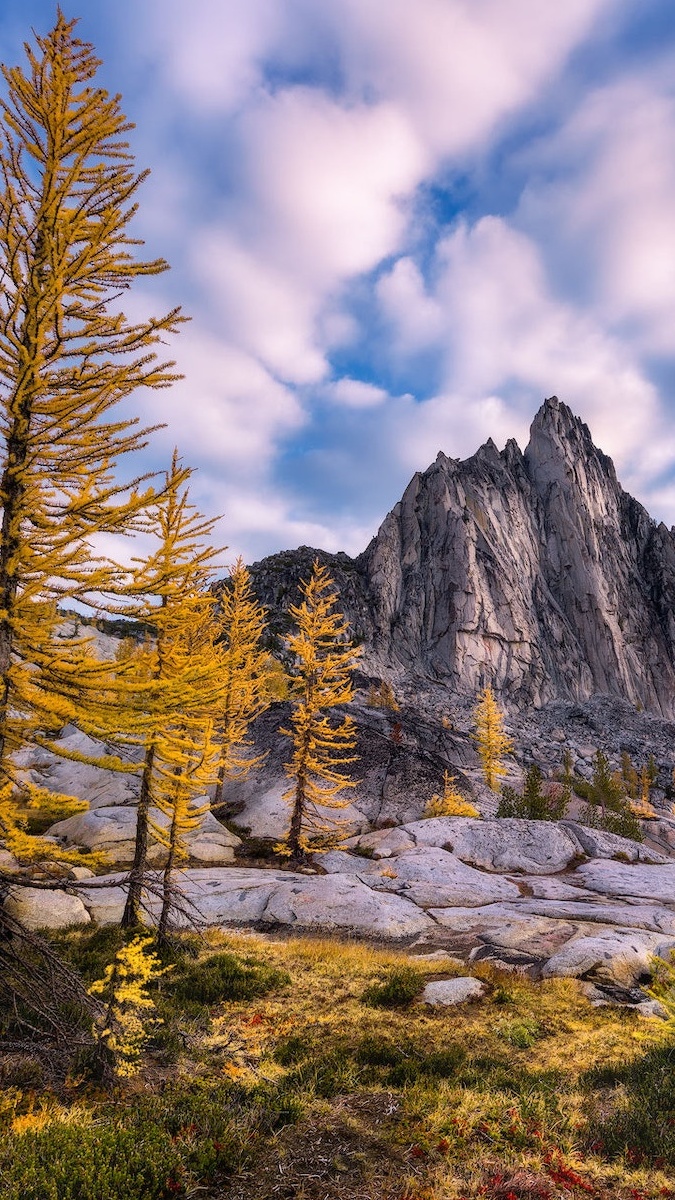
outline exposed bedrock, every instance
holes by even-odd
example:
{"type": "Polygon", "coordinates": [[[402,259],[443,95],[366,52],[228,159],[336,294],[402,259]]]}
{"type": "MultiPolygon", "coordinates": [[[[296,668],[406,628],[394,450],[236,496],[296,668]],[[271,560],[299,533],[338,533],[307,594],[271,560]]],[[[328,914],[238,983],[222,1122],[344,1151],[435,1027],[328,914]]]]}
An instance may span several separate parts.
{"type": "Polygon", "coordinates": [[[465,462],[441,454],[427,471],[417,474],[364,553],[355,560],[302,548],[268,558],[253,566],[253,576],[262,601],[278,614],[274,631],[283,635],[288,605],[297,601],[297,581],[307,575],[315,555],[328,564],[339,588],[342,605],[364,646],[363,671],[435,680],[468,697],[488,682],[513,706],[541,706],[556,699],[584,700],[597,693],[619,696],[669,717],[675,708],[675,532],[651,520],[645,509],[621,488],[611,460],[594,446],[588,427],[554,396],[537,412],[524,455],[512,439],[501,453],[490,440],[465,462]]]}

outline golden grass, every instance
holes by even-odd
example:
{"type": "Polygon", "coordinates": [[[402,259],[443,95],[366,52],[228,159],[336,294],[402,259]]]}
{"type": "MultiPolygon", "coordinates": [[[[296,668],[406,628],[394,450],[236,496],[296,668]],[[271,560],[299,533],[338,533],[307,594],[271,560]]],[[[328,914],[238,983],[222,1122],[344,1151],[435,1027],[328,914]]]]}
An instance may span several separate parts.
{"type": "MultiPolygon", "coordinates": [[[[246,1087],[275,1088],[303,1106],[302,1118],[255,1145],[253,1166],[216,1193],[218,1200],[265,1200],[274,1195],[320,1200],[554,1200],[587,1196],[599,1200],[659,1200],[675,1193],[675,1154],[669,1165],[591,1148],[590,1120],[605,1120],[636,1102],[621,1079],[589,1083],[588,1071],[602,1067],[620,1070],[669,1045],[672,1035],[666,1024],[612,1008],[592,1008],[573,979],[534,981],[480,964],[472,968],[421,959],[403,950],[329,938],[293,937],[283,940],[249,932],[211,931],[200,954],[226,951],[288,971],[292,984],[253,1000],[219,1003],[200,1016],[182,1017],[187,1046],[163,1077],[191,1088],[231,1080],[246,1087]],[[364,990],[391,971],[413,965],[428,979],[471,973],[486,982],[486,995],[481,1001],[448,1009],[426,1007],[419,999],[402,1008],[376,1009],[361,1002],[364,990]]],[[[28,1110],[26,1130],[48,1110],[38,1105],[28,1110]]],[[[151,1069],[143,1086],[154,1087],[151,1069]]]]}

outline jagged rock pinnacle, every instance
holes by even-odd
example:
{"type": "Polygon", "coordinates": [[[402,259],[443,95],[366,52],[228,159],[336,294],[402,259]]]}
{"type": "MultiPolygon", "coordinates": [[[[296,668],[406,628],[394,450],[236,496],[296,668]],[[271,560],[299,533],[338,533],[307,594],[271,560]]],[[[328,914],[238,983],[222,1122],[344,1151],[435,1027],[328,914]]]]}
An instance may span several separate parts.
{"type": "Polygon", "coordinates": [[[432,468],[415,476],[365,552],[336,581],[345,588],[345,610],[364,645],[363,668],[434,679],[467,696],[489,682],[506,701],[538,707],[554,699],[585,699],[596,693],[617,695],[671,717],[675,715],[675,537],[620,487],[611,460],[594,446],[588,427],[555,395],[546,400],[534,418],[524,455],[512,439],[501,454],[491,439],[463,463],[440,454],[432,468]]]}

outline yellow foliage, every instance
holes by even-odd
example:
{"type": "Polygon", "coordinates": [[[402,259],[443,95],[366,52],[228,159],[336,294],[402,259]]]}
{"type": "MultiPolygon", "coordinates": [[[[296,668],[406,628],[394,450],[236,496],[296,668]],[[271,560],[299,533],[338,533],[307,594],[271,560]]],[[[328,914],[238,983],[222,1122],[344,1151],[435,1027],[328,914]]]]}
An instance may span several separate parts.
{"type": "Polygon", "coordinates": [[[503,715],[497,704],[493,691],[490,687],[485,687],[479,697],[474,713],[476,731],[474,735],[482,765],[486,784],[494,791],[499,791],[500,786],[499,781],[507,772],[502,760],[503,756],[513,751],[513,743],[505,733],[503,727],[503,715]]]}
{"type": "Polygon", "coordinates": [[[252,721],[269,706],[271,689],[275,686],[279,694],[283,692],[284,670],[262,649],[261,642],[265,624],[265,613],[253,593],[249,574],[240,557],[230,570],[230,586],[224,588],[220,596],[221,656],[223,675],[223,698],[217,721],[217,739],[222,747],[214,803],[221,803],[225,778],[244,779],[253,768],[260,765],[262,758],[249,754],[248,731],[252,721]]]}
{"type": "Polygon", "coordinates": [[[472,805],[457,791],[453,787],[456,778],[450,775],[446,769],[444,775],[444,786],[443,795],[434,794],[427,804],[423,814],[424,818],[454,816],[480,817],[479,811],[472,805]]]}
{"type": "Polygon", "coordinates": [[[391,684],[385,681],[381,681],[378,687],[371,685],[368,691],[367,704],[371,707],[382,707],[394,712],[400,712],[400,707],[397,701],[391,684]]]}
{"type": "Polygon", "coordinates": [[[149,937],[138,937],[119,950],[113,962],[106,968],[103,978],[93,983],[88,990],[91,995],[103,997],[107,1010],[94,1025],[100,1041],[112,1055],[116,1074],[121,1077],[130,1077],[138,1072],[143,1047],[152,1029],[162,1021],[157,1016],[154,1002],[147,992],[147,984],[171,968],[161,968],[158,957],[147,949],[153,939],[149,937]]]}
{"type": "Polygon", "coordinates": [[[80,865],[96,871],[105,867],[110,863],[105,852],[85,852],[78,850],[68,850],[45,838],[26,831],[26,819],[28,815],[37,815],[48,822],[87,810],[88,804],[75,797],[50,792],[46,789],[27,783],[22,784],[20,792],[10,781],[0,791],[0,835],[8,851],[23,865],[32,865],[47,860],[67,865],[80,865]]]}
{"type": "Polygon", "coordinates": [[[125,659],[125,668],[132,683],[124,712],[112,709],[116,718],[126,717],[127,728],[145,748],[138,808],[135,853],[123,922],[127,926],[138,924],[149,831],[169,850],[164,875],[164,900],[160,922],[161,936],[166,933],[171,901],[173,869],[186,859],[185,835],[196,827],[209,805],[194,806],[193,801],[217,781],[220,748],[213,724],[224,705],[228,687],[227,648],[222,641],[217,599],[212,589],[215,558],[221,553],[209,543],[217,520],[204,518],[191,503],[185,483],[191,473],[181,467],[175,451],[161,501],[150,509],[147,530],[155,539],[155,548],[140,565],[133,585],[144,597],[144,607],[135,611],[154,628],[155,637],[125,659]],[[151,804],[168,817],[168,828],[148,822],[151,804]]]}
{"type": "Polygon", "coordinates": [[[289,647],[295,658],[292,689],[293,709],[289,728],[280,731],[293,740],[293,756],[285,771],[293,783],[284,796],[292,805],[290,827],[287,841],[288,851],[293,858],[301,858],[308,849],[334,845],[341,839],[339,821],[326,825],[318,816],[317,807],[346,808],[347,801],[339,798],[339,792],[356,785],[344,771],[346,765],[355,761],[356,729],[349,715],[337,722],[331,710],[352,701],[353,693],[351,674],[358,652],[350,643],[346,620],[336,609],[336,593],[328,570],[315,561],[310,579],[301,583],[302,603],[289,609],[297,624],[297,632],[289,637],[289,647]]]}
{"type": "Polygon", "coordinates": [[[3,514],[0,548],[0,784],[14,779],[13,754],[37,737],[51,737],[70,720],[86,731],[90,715],[109,685],[111,666],[96,659],[86,638],[62,639],[58,605],[71,598],[96,605],[98,595],[116,595],[124,584],[126,570],[91,553],[92,538],[133,532],[155,493],[142,477],[119,483],[118,459],[144,447],[149,431],[113,410],[137,388],[165,388],[174,378],[170,363],[157,363],[155,349],[181,322],[177,309],[163,317],[129,321],[120,309],[119,299],[136,277],[160,273],[168,266],[163,260],[137,261],[127,227],[135,212],[135,194],[145,175],[137,176],[125,136],[128,125],[117,100],[93,82],[98,65],[91,46],[74,38],[75,24],[58,11],[54,29],[28,51],[27,68],[3,69],[6,87],[2,108],[0,260],[2,279],[0,341],[3,387],[0,402],[0,467],[3,514]]]}
{"type": "Polygon", "coordinates": [[[270,702],[283,702],[288,700],[290,692],[290,680],[281,662],[272,655],[268,655],[263,663],[263,682],[266,694],[270,702]]]}

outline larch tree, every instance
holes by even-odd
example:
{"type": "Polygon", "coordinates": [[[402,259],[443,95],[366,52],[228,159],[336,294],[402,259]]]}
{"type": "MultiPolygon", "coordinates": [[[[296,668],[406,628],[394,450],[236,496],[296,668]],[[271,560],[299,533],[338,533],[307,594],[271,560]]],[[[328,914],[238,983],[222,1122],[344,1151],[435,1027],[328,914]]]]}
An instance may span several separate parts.
{"type": "Polygon", "coordinates": [[[296,662],[292,671],[291,697],[293,705],[289,728],[280,730],[293,742],[293,756],[284,770],[293,783],[285,794],[291,808],[288,838],[276,848],[296,862],[303,861],[309,849],[339,840],[339,823],[327,822],[320,809],[344,809],[348,803],[339,794],[356,785],[344,768],[355,760],[356,730],[352,717],[337,718],[332,710],[350,702],[353,697],[352,671],[359,652],[351,643],[347,622],[337,608],[337,594],[327,568],[315,561],[310,579],[301,583],[302,604],[289,608],[298,630],[289,637],[289,648],[296,662]]]}
{"type": "Polygon", "coordinates": [[[222,803],[224,783],[227,778],[241,779],[261,763],[263,757],[251,755],[248,734],[251,723],[270,706],[269,653],[262,648],[262,638],[265,627],[265,612],[253,592],[249,573],[240,557],[231,569],[229,582],[221,591],[219,601],[222,647],[221,653],[224,660],[225,688],[224,703],[216,719],[217,735],[221,748],[218,776],[214,798],[214,808],[222,803]]]}
{"type": "Polygon", "coordinates": [[[150,431],[113,410],[137,388],[162,388],[173,382],[172,363],[158,363],[154,348],[181,323],[178,309],[158,318],[130,322],[118,301],[137,277],[157,274],[168,267],[164,260],[139,261],[129,227],[136,210],[135,195],[146,174],[137,174],[125,136],[130,129],[118,100],[93,82],[99,65],[91,46],[74,37],[74,25],[58,10],[54,29],[27,49],[27,69],[2,67],[7,95],[0,102],[0,497],[0,785],[6,802],[14,778],[13,756],[28,740],[53,734],[69,719],[81,725],[90,699],[102,690],[108,668],[90,653],[85,641],[55,640],[59,602],[72,597],[99,606],[95,596],[117,586],[118,568],[92,557],[92,539],[101,534],[131,533],[154,493],[145,476],[118,482],[119,460],[145,446],[150,431]]]}
{"type": "Polygon", "coordinates": [[[503,760],[504,756],[513,751],[513,743],[504,731],[504,718],[491,688],[487,685],[480,694],[474,713],[475,727],[474,737],[483,769],[486,784],[492,791],[499,791],[501,778],[507,773],[503,760]]]}
{"type": "MultiPolygon", "coordinates": [[[[190,502],[186,481],[191,472],[181,467],[176,452],[161,497],[149,513],[146,531],[155,534],[156,548],[140,563],[130,590],[145,598],[144,606],[129,609],[154,628],[154,637],[138,657],[138,687],[128,695],[126,719],[130,731],[136,723],[136,740],[145,748],[138,805],[135,850],[122,925],[129,928],[140,924],[141,899],[147,864],[150,808],[160,796],[166,796],[166,776],[183,770],[185,748],[179,751],[178,743],[192,736],[199,750],[201,735],[199,729],[221,710],[225,690],[224,663],[217,642],[216,598],[210,590],[220,550],[210,545],[217,518],[205,519],[190,502]],[[197,630],[202,641],[197,648],[194,640],[197,630]]],[[[210,782],[215,784],[217,771],[214,767],[210,782]]]]}
{"type": "Polygon", "coordinates": [[[207,793],[217,779],[221,748],[214,731],[213,711],[224,695],[224,657],[219,642],[220,624],[213,592],[200,590],[187,593],[175,603],[170,629],[166,631],[170,638],[171,672],[185,684],[180,713],[173,714],[165,725],[153,734],[153,777],[151,781],[151,799],[166,823],[150,820],[150,828],[156,840],[167,851],[162,876],[162,903],[158,929],[158,943],[166,943],[179,896],[175,873],[189,859],[187,836],[197,828],[210,808],[207,793]]]}

